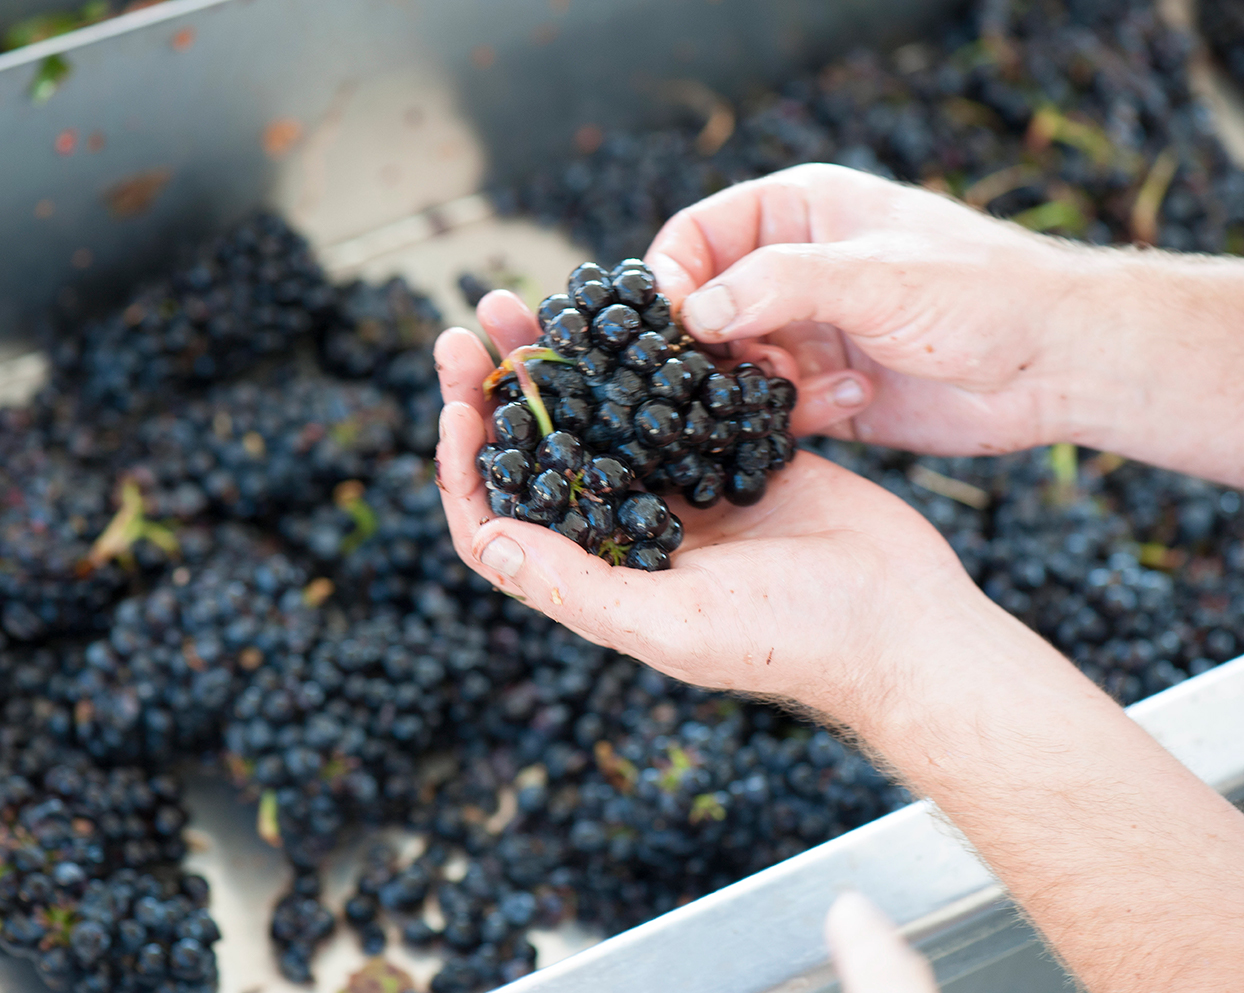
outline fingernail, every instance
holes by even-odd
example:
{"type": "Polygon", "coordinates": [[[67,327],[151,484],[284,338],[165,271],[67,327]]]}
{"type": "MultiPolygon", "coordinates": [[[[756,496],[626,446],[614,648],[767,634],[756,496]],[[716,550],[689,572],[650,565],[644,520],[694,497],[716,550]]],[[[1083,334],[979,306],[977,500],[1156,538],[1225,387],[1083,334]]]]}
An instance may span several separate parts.
{"type": "Polygon", "coordinates": [[[522,566],[524,559],[524,553],[520,545],[510,538],[502,535],[495,538],[486,546],[480,556],[480,561],[486,566],[508,577],[513,578],[522,566]]]}
{"type": "Polygon", "coordinates": [[[445,435],[446,425],[446,408],[443,408],[438,418],[438,439],[443,440],[445,435]]]}
{"type": "Polygon", "coordinates": [[[684,304],[683,315],[696,329],[706,333],[718,333],[728,326],[737,315],[737,309],[730,290],[724,285],[719,284],[704,290],[698,291],[690,296],[684,304]]]}
{"type": "Polygon", "coordinates": [[[835,403],[841,407],[851,407],[859,405],[864,400],[864,393],[859,383],[853,378],[846,378],[833,388],[831,395],[835,403]]]}

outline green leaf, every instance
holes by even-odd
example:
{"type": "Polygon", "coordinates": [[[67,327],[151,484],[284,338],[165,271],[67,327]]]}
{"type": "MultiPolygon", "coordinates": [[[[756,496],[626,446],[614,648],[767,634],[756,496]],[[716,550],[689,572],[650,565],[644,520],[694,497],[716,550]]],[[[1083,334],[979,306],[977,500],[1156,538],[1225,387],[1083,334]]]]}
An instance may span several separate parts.
{"type": "Polygon", "coordinates": [[[710,793],[697,795],[694,799],[689,817],[690,823],[697,824],[705,820],[723,821],[726,816],[726,810],[716,794],[710,793]]]}
{"type": "Polygon", "coordinates": [[[282,843],[279,824],[279,805],[276,791],[272,789],[265,789],[261,795],[259,804],[257,824],[257,831],[260,837],[274,847],[280,847],[282,843]]]}
{"type": "Polygon", "coordinates": [[[62,84],[72,73],[72,65],[60,54],[49,56],[42,60],[30,85],[29,94],[32,102],[38,105],[44,104],[55,94],[62,84]]]}
{"type": "Polygon", "coordinates": [[[1088,220],[1078,206],[1069,200],[1051,200],[1013,216],[1011,220],[1035,232],[1047,232],[1053,230],[1062,230],[1074,235],[1082,235],[1088,226],[1088,220]]]}

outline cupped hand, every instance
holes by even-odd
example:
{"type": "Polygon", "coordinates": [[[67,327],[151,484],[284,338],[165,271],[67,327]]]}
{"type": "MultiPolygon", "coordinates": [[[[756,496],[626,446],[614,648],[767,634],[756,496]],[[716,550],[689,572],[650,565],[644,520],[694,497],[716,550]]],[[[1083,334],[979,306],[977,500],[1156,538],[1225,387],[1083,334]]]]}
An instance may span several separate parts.
{"type": "MultiPolygon", "coordinates": [[[[810,453],[800,453],[787,468],[773,475],[765,499],[748,509],[725,505],[698,511],[676,497],[668,503],[684,523],[686,537],[668,572],[650,573],[612,566],[547,528],[491,515],[485,488],[474,465],[476,453],[485,442],[488,408],[480,385],[494,365],[481,341],[469,331],[454,328],[441,335],[435,351],[445,401],[438,452],[438,478],[455,546],[465,562],[493,584],[596,643],[630,654],[673,676],[698,685],[791,698],[849,724],[871,694],[882,694],[899,662],[916,655],[922,625],[956,597],[978,595],[949,546],[921,516],[888,492],[810,453]]],[[[539,329],[529,311],[511,294],[493,293],[480,304],[480,319],[502,353],[534,339],[539,329]]]]}
{"type": "Polygon", "coordinates": [[[760,342],[780,346],[794,358],[801,400],[792,422],[797,433],[824,433],[938,454],[999,453],[1060,440],[1072,386],[1091,356],[1091,333],[1080,298],[1088,274],[1110,255],[1027,232],[938,195],[841,167],[817,164],[801,166],[732,187],[680,212],[663,227],[645,258],[691,334],[710,346],[727,346],[739,358],[760,342]]]}

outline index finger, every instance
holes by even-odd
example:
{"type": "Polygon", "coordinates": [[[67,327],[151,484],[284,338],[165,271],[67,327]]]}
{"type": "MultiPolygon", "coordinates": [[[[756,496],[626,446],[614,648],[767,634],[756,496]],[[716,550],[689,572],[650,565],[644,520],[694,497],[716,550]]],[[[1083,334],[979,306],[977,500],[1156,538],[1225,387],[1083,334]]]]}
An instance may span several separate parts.
{"type": "Polygon", "coordinates": [[[677,311],[687,295],[755,250],[764,245],[840,241],[855,235],[878,211],[878,199],[894,193],[895,185],[875,176],[844,167],[825,164],[808,164],[735,185],[678,212],[660,229],[645,257],[662,290],[677,311]]]}

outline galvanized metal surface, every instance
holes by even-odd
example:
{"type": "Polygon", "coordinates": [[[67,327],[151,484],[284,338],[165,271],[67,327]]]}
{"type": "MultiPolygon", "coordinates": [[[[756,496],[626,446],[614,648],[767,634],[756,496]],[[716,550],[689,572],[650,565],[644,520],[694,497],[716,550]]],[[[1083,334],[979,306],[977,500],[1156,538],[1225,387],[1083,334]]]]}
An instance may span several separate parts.
{"type": "Polygon", "coordinates": [[[692,113],[667,83],[690,78],[734,98],[863,40],[895,40],[942,16],[956,0],[505,0],[290,0],[170,0],[0,57],[0,257],[0,339],[36,333],[41,310],[53,302],[73,311],[115,294],[137,275],[157,269],[177,247],[217,229],[262,202],[282,208],[321,246],[478,191],[486,175],[504,176],[568,151],[591,128],[637,124],[692,113]],[[45,105],[35,106],[27,94],[40,62],[52,54],[68,59],[73,73],[45,105]]]}
{"type": "MultiPolygon", "coordinates": [[[[519,222],[496,221],[476,193],[488,175],[511,175],[584,139],[586,128],[649,123],[689,113],[662,83],[693,78],[734,99],[866,37],[904,37],[954,5],[953,0],[720,0],[505,0],[427,0],[170,0],[160,5],[0,58],[0,256],[0,342],[34,332],[48,303],[79,310],[162,265],[170,252],[263,202],[279,207],[310,235],[333,273],[377,277],[399,269],[450,303],[456,271],[502,253],[525,264],[534,295],[549,291],[575,255],[562,239],[519,222]],[[46,105],[34,107],[26,92],[40,59],[58,52],[70,59],[74,74],[46,105]]],[[[935,962],[943,991],[1039,993],[1063,988],[1065,980],[984,869],[925,805],[915,805],[514,984],[513,992],[644,989],[806,993],[836,989],[821,948],[820,923],[835,891],[850,884],[870,894],[935,962]]],[[[253,839],[253,813],[237,807],[218,786],[200,782],[189,800],[202,847],[194,863],[214,880],[222,928],[222,993],[293,990],[275,976],[266,938],[267,911],[285,883],[282,858],[253,839]]],[[[1131,713],[1201,776],[1224,792],[1244,792],[1244,662],[1235,662],[1136,706],[1131,713]]],[[[321,956],[321,989],[335,992],[359,959],[348,935],[321,956]]],[[[25,965],[0,958],[0,991],[39,990],[25,965]]],[[[39,359],[0,351],[0,380],[37,377],[39,359]]],[[[594,939],[574,933],[541,937],[543,962],[594,939]]],[[[42,0],[0,1],[0,27],[16,5],[44,8],[42,0]]],[[[336,889],[345,892],[349,852],[338,864],[336,889]]],[[[424,978],[435,963],[406,960],[424,978]]]]}

